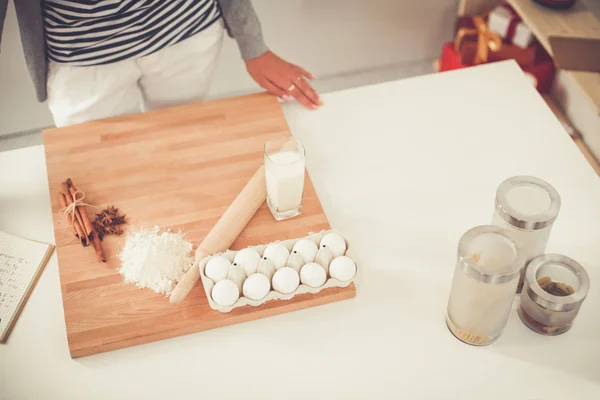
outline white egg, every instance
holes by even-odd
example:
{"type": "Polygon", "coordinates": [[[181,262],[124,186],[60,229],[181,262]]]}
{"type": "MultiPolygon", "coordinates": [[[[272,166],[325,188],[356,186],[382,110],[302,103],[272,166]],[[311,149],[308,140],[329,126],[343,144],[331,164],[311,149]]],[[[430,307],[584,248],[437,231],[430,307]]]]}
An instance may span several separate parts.
{"type": "Polygon", "coordinates": [[[296,251],[302,255],[305,263],[309,263],[314,261],[317,253],[318,249],[317,245],[312,241],[308,239],[300,239],[294,244],[292,251],[296,251]]]}
{"type": "Polygon", "coordinates": [[[355,262],[350,258],[346,256],[341,256],[335,258],[331,263],[329,268],[329,272],[332,278],[334,278],[344,282],[349,281],[355,276],[357,268],[355,262]]]}
{"type": "Polygon", "coordinates": [[[328,247],[331,251],[332,255],[335,257],[341,256],[345,254],[347,247],[345,240],[338,234],[331,231],[322,238],[320,243],[320,247],[328,247]]]}
{"type": "Polygon", "coordinates": [[[329,266],[334,257],[333,256],[331,250],[327,247],[321,247],[318,252],[315,259],[315,262],[321,265],[328,274],[329,268],[329,266]]]}
{"type": "Polygon", "coordinates": [[[260,262],[256,273],[260,273],[264,275],[270,280],[271,280],[276,270],[273,263],[269,258],[263,257],[260,262]]]}
{"type": "Polygon", "coordinates": [[[269,279],[264,275],[260,273],[255,273],[247,278],[243,285],[243,295],[247,298],[254,300],[261,300],[269,293],[271,286],[269,279]]]}
{"type": "Polygon", "coordinates": [[[236,263],[242,267],[246,275],[249,276],[255,273],[258,267],[261,257],[259,253],[255,249],[251,248],[245,248],[237,253],[234,259],[234,263],[236,263]]]}
{"type": "Polygon", "coordinates": [[[290,255],[286,264],[287,267],[290,267],[299,272],[303,265],[305,264],[304,259],[302,255],[296,251],[292,251],[290,255]]]}
{"type": "Polygon", "coordinates": [[[271,260],[277,270],[281,268],[286,267],[285,266],[290,254],[288,249],[280,243],[273,243],[266,248],[263,254],[263,258],[265,257],[271,260]]]}
{"type": "Polygon", "coordinates": [[[227,278],[231,264],[229,260],[223,256],[215,256],[210,259],[207,263],[205,267],[205,275],[216,283],[227,278]]]}
{"type": "Polygon", "coordinates": [[[308,286],[315,288],[321,287],[326,281],[326,273],[323,267],[316,263],[312,262],[304,265],[300,271],[300,279],[302,283],[308,286]]]}
{"type": "Polygon", "coordinates": [[[280,293],[285,294],[289,294],[298,288],[300,280],[299,275],[293,268],[288,267],[284,267],[278,270],[277,270],[273,277],[272,281],[273,289],[280,293]]]}
{"type": "Polygon", "coordinates": [[[230,268],[227,277],[227,279],[233,281],[239,288],[240,293],[241,293],[243,284],[246,279],[246,275],[242,267],[236,263],[233,263],[230,268]]]}
{"type": "Polygon", "coordinates": [[[232,281],[226,279],[220,281],[216,283],[212,290],[212,299],[218,304],[222,306],[228,307],[234,304],[239,298],[239,294],[240,294],[238,286],[232,281]]]}

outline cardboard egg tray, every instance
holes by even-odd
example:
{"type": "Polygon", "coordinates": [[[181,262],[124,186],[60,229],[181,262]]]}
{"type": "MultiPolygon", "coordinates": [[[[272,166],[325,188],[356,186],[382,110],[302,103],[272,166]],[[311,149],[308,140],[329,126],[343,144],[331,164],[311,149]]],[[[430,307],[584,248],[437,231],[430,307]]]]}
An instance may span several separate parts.
{"type": "MultiPolygon", "coordinates": [[[[220,255],[225,257],[232,263],[238,251],[228,251],[211,255],[196,261],[193,268],[200,268],[200,275],[205,292],[208,299],[209,306],[214,310],[226,313],[231,311],[236,308],[249,305],[255,307],[259,306],[271,300],[287,300],[291,299],[298,294],[310,293],[314,294],[319,292],[324,289],[335,287],[346,287],[353,281],[358,273],[358,264],[356,275],[349,281],[342,281],[332,278],[328,275],[326,282],[321,287],[315,288],[300,283],[299,287],[293,292],[288,294],[284,294],[271,290],[262,300],[252,300],[242,296],[231,306],[225,307],[214,302],[211,295],[215,282],[205,275],[205,266],[211,258],[220,255]]],[[[305,237],[275,242],[284,245],[290,252],[297,241],[304,239],[308,239],[314,242],[318,247],[321,240],[326,234],[333,231],[322,231],[322,232],[311,234],[305,237]]],[[[254,249],[262,256],[266,247],[273,243],[264,244],[250,247],[254,249]]],[[[345,238],[347,247],[346,254],[348,256],[348,242],[345,238]]],[[[338,231],[336,233],[343,237],[338,231]]]]}

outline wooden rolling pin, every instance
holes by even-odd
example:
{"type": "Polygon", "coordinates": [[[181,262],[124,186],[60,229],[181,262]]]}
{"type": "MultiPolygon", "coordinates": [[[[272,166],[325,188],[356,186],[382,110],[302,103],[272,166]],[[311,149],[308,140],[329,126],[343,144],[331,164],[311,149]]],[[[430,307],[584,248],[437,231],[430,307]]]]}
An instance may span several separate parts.
{"type": "Polygon", "coordinates": [[[259,208],[266,199],[266,188],[264,164],[255,173],[198,247],[196,251],[194,267],[190,268],[178,283],[171,294],[170,299],[170,304],[177,304],[183,300],[196,284],[201,276],[196,262],[209,255],[220,252],[226,251],[236,239],[259,208]]]}

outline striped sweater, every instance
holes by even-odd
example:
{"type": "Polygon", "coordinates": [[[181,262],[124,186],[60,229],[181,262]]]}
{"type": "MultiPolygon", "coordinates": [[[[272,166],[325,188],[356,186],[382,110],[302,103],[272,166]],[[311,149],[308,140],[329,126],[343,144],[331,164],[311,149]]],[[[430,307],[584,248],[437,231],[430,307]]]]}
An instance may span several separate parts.
{"type": "Polygon", "coordinates": [[[44,0],[44,21],[46,36],[47,58],[54,62],[82,66],[106,64],[149,55],[161,49],[175,44],[204,30],[220,18],[220,11],[216,0],[44,0]]]}
{"type": "MultiPolygon", "coordinates": [[[[15,0],[14,4],[16,9],[22,43],[26,61],[36,92],[38,100],[43,101],[47,98],[46,87],[47,71],[46,40],[44,31],[43,0],[15,0]]],[[[250,0],[216,0],[220,7],[220,11],[230,36],[236,39],[242,56],[244,60],[252,59],[267,51],[267,47],[263,39],[261,27],[250,0]]],[[[4,19],[9,0],[0,0],[0,45],[4,19]]]]}

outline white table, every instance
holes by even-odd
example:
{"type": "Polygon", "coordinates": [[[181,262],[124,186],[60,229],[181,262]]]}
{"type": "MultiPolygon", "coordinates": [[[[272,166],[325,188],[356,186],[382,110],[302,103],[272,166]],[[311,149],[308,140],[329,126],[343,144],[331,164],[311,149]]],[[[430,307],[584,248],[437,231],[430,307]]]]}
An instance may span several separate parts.
{"type": "MultiPolygon", "coordinates": [[[[266,319],[74,360],[68,355],[56,258],[51,260],[17,323],[7,345],[0,345],[0,398],[14,399],[203,398],[386,398],[529,399],[600,398],[600,182],[548,108],[512,61],[328,94],[323,109],[312,113],[292,104],[283,107],[292,131],[306,144],[309,170],[332,225],[346,234],[361,268],[356,299],[266,319]],[[547,250],[567,254],[580,261],[589,271],[593,286],[572,331],[558,337],[543,337],[528,330],[513,312],[506,331],[496,344],[478,349],[461,343],[448,332],[444,319],[458,239],[469,227],[490,222],[496,186],[505,178],[517,174],[532,174],[550,181],[562,195],[563,205],[547,250]]],[[[42,147],[0,153],[0,229],[41,241],[54,241],[42,147]]]]}

